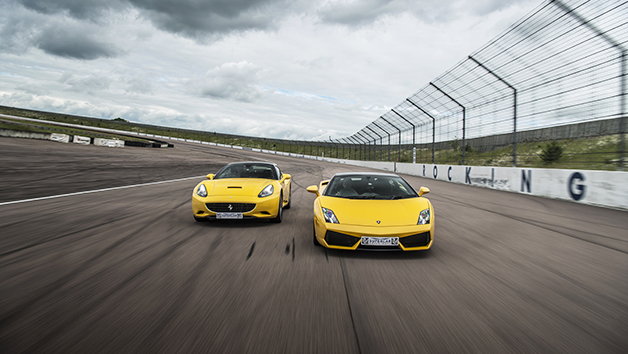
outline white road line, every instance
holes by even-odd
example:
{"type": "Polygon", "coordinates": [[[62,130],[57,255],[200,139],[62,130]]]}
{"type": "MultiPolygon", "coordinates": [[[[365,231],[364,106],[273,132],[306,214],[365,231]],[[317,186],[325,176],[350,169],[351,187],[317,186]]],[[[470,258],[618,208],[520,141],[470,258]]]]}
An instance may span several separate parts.
{"type": "Polygon", "coordinates": [[[12,204],[22,203],[42,200],[58,198],[86,194],[108,191],[137,187],[159,184],[173,182],[182,181],[191,179],[206,178],[206,176],[196,176],[194,177],[190,177],[178,179],[163,181],[140,184],[108,188],[96,190],[86,191],[59,195],[51,196],[22,200],[6,202],[0,203],[0,206],[12,204]]]}

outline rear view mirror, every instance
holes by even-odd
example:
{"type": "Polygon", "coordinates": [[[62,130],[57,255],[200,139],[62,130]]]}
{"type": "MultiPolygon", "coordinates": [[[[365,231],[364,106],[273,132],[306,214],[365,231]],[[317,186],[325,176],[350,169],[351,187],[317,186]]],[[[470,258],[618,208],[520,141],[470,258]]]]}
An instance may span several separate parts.
{"type": "Polygon", "coordinates": [[[420,187],[419,192],[419,197],[420,197],[425,194],[429,193],[431,191],[426,187],[420,187]]]}
{"type": "Polygon", "coordinates": [[[312,186],[308,186],[307,189],[308,192],[316,194],[318,196],[320,196],[318,189],[319,188],[315,185],[310,185],[312,186]]]}
{"type": "Polygon", "coordinates": [[[209,174],[205,177],[207,177],[207,179],[213,180],[214,176],[214,174],[209,174]]]}

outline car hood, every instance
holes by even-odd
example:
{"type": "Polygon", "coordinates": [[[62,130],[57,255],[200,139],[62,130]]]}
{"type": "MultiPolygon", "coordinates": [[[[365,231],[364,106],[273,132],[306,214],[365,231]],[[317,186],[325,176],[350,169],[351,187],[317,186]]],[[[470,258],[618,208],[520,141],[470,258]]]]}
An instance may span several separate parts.
{"type": "Polygon", "coordinates": [[[404,226],[417,224],[419,212],[425,209],[429,208],[429,201],[425,198],[412,198],[393,200],[367,200],[330,197],[322,196],[320,202],[321,206],[332,210],[341,224],[368,226],[404,226]]]}
{"type": "Polygon", "coordinates": [[[207,181],[205,183],[208,190],[208,195],[213,196],[256,196],[261,192],[263,188],[272,183],[274,180],[254,178],[235,178],[233,179],[222,179],[207,181]]]}

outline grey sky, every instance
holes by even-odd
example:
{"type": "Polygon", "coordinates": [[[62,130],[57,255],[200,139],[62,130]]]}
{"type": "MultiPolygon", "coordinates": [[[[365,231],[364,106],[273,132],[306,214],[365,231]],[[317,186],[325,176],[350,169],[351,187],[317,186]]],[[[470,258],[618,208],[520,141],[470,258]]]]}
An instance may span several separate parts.
{"type": "Polygon", "coordinates": [[[358,0],[351,1],[269,0],[119,0],[107,1],[85,0],[10,0],[0,2],[0,104],[10,106],[108,118],[120,117],[138,122],[229,133],[291,139],[319,139],[338,138],[354,133],[500,33],[540,4],[539,0],[358,0]]]}

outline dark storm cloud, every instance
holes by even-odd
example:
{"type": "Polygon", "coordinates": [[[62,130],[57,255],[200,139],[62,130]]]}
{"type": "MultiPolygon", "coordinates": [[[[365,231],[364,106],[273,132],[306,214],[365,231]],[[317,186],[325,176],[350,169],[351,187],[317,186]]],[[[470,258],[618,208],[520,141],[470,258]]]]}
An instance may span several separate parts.
{"type": "Polygon", "coordinates": [[[324,22],[336,24],[340,24],[350,26],[362,26],[371,24],[379,18],[384,16],[398,13],[405,10],[401,5],[406,1],[384,0],[359,0],[348,3],[340,2],[338,3],[328,4],[318,11],[319,18],[324,22]]]}
{"type": "Polygon", "coordinates": [[[16,0],[26,8],[44,14],[49,14],[66,13],[73,18],[82,19],[99,20],[102,15],[107,11],[112,10],[120,10],[128,6],[125,0],[65,0],[16,0]]]}
{"type": "Polygon", "coordinates": [[[92,60],[104,57],[114,57],[120,54],[120,50],[114,45],[102,42],[96,38],[96,34],[90,34],[85,31],[78,28],[50,26],[41,32],[34,40],[35,45],[40,49],[49,54],[61,57],[88,60],[92,60]]]}
{"type": "MultiPolygon", "coordinates": [[[[108,35],[109,29],[93,21],[88,22],[71,18],[63,14],[44,14],[22,6],[15,2],[10,2],[0,5],[0,51],[10,53],[22,54],[34,47],[40,49],[48,54],[60,57],[85,60],[92,60],[104,57],[108,58],[120,55],[123,51],[114,44],[105,39],[108,35]]],[[[52,7],[58,2],[41,2],[42,6],[52,7]]],[[[55,9],[61,8],[59,4],[55,9]]]]}
{"type": "Polygon", "coordinates": [[[301,0],[149,0],[112,0],[108,1],[96,0],[14,0],[25,8],[40,14],[52,16],[65,16],[82,21],[86,20],[97,23],[107,23],[107,17],[113,14],[125,12],[133,9],[159,29],[201,41],[220,38],[232,32],[242,32],[250,30],[266,30],[271,28],[292,9],[296,9],[301,4],[308,3],[301,0]]]}
{"type": "Polygon", "coordinates": [[[431,22],[435,21],[444,22],[450,22],[460,15],[459,12],[469,12],[479,16],[483,16],[509,7],[517,3],[525,2],[525,0],[357,0],[350,2],[339,2],[329,3],[318,10],[317,14],[322,22],[343,25],[351,27],[367,26],[386,16],[393,16],[405,13],[409,13],[422,20],[431,22]]]}
{"type": "Polygon", "coordinates": [[[351,27],[361,27],[368,26],[388,16],[397,16],[408,12],[420,20],[445,22],[454,21],[457,16],[456,11],[472,12],[482,16],[523,1],[539,1],[535,0],[356,0],[352,1],[314,2],[306,0],[89,0],[9,0],[0,5],[0,39],[0,51],[22,53],[34,46],[49,54],[61,57],[85,60],[116,57],[122,53],[119,46],[125,47],[123,38],[107,40],[113,31],[109,24],[120,15],[130,13],[148,20],[158,29],[196,40],[201,43],[219,39],[231,33],[240,33],[252,30],[263,31],[277,28],[282,19],[293,14],[317,16],[321,22],[351,27]]]}
{"type": "Polygon", "coordinates": [[[194,38],[201,39],[208,37],[215,37],[230,33],[249,30],[264,30],[272,27],[273,23],[285,13],[285,9],[289,3],[287,0],[215,0],[209,1],[187,0],[129,0],[139,11],[157,27],[163,30],[194,38]]]}
{"type": "Polygon", "coordinates": [[[27,51],[31,44],[33,36],[34,28],[32,25],[36,17],[29,14],[18,14],[14,13],[9,16],[8,17],[6,12],[3,17],[0,11],[0,51],[21,54],[27,51]]]}

